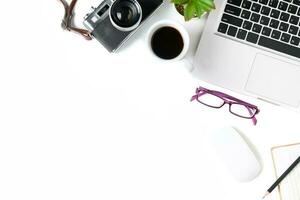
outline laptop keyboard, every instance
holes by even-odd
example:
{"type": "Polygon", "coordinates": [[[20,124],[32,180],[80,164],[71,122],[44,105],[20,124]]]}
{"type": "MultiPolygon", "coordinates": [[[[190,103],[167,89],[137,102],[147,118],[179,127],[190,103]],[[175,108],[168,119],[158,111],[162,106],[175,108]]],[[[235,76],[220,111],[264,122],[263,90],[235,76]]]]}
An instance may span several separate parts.
{"type": "Polygon", "coordinates": [[[300,0],[227,0],[227,2],[221,21],[218,28],[218,32],[241,41],[243,41],[277,51],[300,59],[300,0]]]}

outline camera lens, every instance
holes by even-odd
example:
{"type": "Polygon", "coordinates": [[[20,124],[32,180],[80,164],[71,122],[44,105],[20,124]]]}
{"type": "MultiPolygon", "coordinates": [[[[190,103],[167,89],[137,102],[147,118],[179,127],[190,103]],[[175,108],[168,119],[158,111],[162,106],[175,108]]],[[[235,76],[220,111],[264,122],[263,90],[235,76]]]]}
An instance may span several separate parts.
{"type": "Polygon", "coordinates": [[[110,12],[110,17],[113,24],[116,28],[122,31],[130,31],[138,27],[142,17],[142,11],[139,3],[135,0],[117,0],[112,4],[110,12]]]}

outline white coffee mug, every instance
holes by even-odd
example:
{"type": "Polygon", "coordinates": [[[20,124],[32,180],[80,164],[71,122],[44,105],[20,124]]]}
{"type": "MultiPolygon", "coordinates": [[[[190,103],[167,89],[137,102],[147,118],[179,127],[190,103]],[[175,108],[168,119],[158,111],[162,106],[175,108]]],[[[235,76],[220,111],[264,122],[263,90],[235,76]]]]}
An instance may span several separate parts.
{"type": "Polygon", "coordinates": [[[169,20],[162,20],[152,25],[148,32],[147,37],[147,44],[150,51],[152,55],[153,55],[159,59],[165,61],[178,61],[184,58],[187,53],[189,49],[190,43],[190,38],[189,34],[182,24],[169,20]],[[170,59],[164,59],[155,54],[152,47],[152,41],[153,35],[160,29],[164,27],[171,27],[177,30],[180,34],[183,40],[183,48],[181,52],[177,57],[170,59]]]}

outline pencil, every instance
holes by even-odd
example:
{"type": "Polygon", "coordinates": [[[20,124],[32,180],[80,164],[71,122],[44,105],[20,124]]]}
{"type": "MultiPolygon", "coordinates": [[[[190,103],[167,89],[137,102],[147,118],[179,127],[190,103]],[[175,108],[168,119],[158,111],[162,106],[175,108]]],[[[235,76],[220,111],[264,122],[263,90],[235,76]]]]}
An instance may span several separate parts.
{"type": "Polygon", "coordinates": [[[281,182],[296,166],[300,163],[300,156],[299,156],[286,171],[279,177],[276,181],[267,191],[263,198],[264,198],[272,192],[281,182]]]}

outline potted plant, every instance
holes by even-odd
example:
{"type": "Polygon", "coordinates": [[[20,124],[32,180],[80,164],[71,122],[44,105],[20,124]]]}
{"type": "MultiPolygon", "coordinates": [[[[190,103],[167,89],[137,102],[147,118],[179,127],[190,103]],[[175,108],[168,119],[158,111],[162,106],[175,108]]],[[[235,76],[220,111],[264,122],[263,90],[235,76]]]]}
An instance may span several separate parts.
{"type": "Polygon", "coordinates": [[[192,19],[193,18],[199,18],[203,16],[203,14],[210,12],[211,10],[215,9],[215,5],[213,0],[171,0],[172,3],[174,3],[176,10],[182,15],[183,15],[185,20],[188,21],[192,19]]]}

